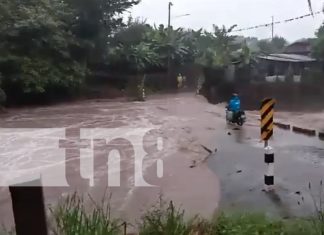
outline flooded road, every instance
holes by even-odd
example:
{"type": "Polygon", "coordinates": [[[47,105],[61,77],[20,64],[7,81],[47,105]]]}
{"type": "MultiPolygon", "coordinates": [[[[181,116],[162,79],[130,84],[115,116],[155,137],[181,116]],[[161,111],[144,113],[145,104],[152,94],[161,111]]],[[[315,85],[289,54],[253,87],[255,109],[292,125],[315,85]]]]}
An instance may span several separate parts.
{"type": "Polygon", "coordinates": [[[40,176],[49,184],[44,190],[46,205],[53,206],[68,195],[77,192],[82,195],[90,194],[96,200],[100,200],[107,191],[112,194],[111,207],[113,214],[129,222],[139,219],[143,212],[157,202],[162,193],[165,200],[172,200],[191,216],[197,214],[210,218],[219,208],[234,210],[251,209],[265,211],[273,215],[288,217],[313,212],[313,202],[308,186],[311,181],[314,194],[319,193],[319,183],[324,174],[324,142],[317,139],[281,130],[276,128],[274,138],[270,143],[275,151],[275,174],[276,194],[268,195],[262,192],[265,169],[263,143],[259,141],[258,115],[253,112],[248,112],[248,121],[244,127],[237,130],[231,126],[226,126],[225,119],[224,105],[209,105],[204,98],[189,94],[164,95],[152,97],[146,102],[129,102],[105,100],[94,100],[36,108],[13,110],[0,117],[0,186],[0,214],[1,222],[9,226],[13,225],[10,195],[6,185],[14,179],[25,180],[40,176]],[[134,160],[134,149],[142,144],[133,141],[131,147],[125,140],[139,135],[143,130],[152,128],[160,131],[146,139],[148,145],[145,151],[158,148],[157,137],[163,138],[163,150],[149,154],[143,159],[142,178],[154,187],[138,187],[134,184],[140,179],[133,174],[138,167],[134,160]],[[100,149],[103,145],[102,140],[107,134],[115,139],[114,146],[122,152],[119,165],[114,154],[108,165],[106,149],[100,149]],[[98,156],[93,157],[94,143],[99,143],[98,156]],[[108,187],[110,183],[114,184],[119,177],[121,187],[108,187]],[[159,176],[157,168],[161,168],[160,159],[163,163],[163,177],[159,176]],[[70,155],[67,159],[64,146],[68,146],[70,155]],[[107,166],[112,166],[112,171],[107,173],[107,166]],[[88,142],[87,139],[98,139],[94,142],[88,142]],[[59,142],[70,137],[67,142],[59,142]],[[211,155],[208,151],[217,153],[211,155]]]}
{"type": "Polygon", "coordinates": [[[315,209],[313,205],[314,200],[319,202],[320,183],[324,176],[324,142],[315,137],[311,137],[276,128],[273,139],[269,142],[275,152],[275,194],[268,194],[262,191],[264,187],[264,175],[266,171],[266,165],[264,162],[264,143],[259,140],[260,131],[256,123],[249,123],[245,126],[236,131],[233,127],[224,128],[223,134],[216,135],[216,141],[218,145],[218,152],[210,159],[209,164],[210,168],[220,177],[222,194],[221,205],[224,209],[236,210],[243,209],[247,211],[252,210],[266,212],[272,215],[278,215],[283,217],[302,216],[313,213],[315,209]],[[308,187],[311,182],[311,189],[308,187]]]}
{"type": "Polygon", "coordinates": [[[172,200],[178,205],[183,207],[189,215],[198,213],[207,217],[211,216],[218,207],[219,197],[219,180],[205,164],[197,164],[208,154],[201,146],[202,142],[209,140],[212,133],[208,128],[213,127],[209,122],[217,123],[218,117],[205,111],[214,107],[193,94],[179,94],[153,97],[146,102],[129,102],[105,100],[95,100],[56,105],[55,106],[14,110],[0,117],[0,222],[10,227],[13,223],[10,194],[7,186],[17,182],[21,183],[41,177],[44,188],[45,201],[49,209],[68,195],[75,192],[84,196],[87,204],[92,205],[92,200],[86,200],[89,193],[94,200],[100,202],[104,194],[111,194],[110,204],[112,215],[133,223],[142,216],[143,212],[158,202],[162,193],[165,200],[172,200]],[[145,135],[151,129],[159,131],[149,135],[145,135]],[[112,151],[108,159],[108,153],[112,148],[119,151],[112,151]],[[194,168],[190,168],[193,162],[198,162],[194,168]],[[162,145],[158,143],[158,138],[162,139],[162,145]],[[111,143],[107,150],[106,143],[111,143]],[[200,200],[203,193],[205,200],[200,200]],[[138,161],[137,156],[143,156],[138,161]]]}

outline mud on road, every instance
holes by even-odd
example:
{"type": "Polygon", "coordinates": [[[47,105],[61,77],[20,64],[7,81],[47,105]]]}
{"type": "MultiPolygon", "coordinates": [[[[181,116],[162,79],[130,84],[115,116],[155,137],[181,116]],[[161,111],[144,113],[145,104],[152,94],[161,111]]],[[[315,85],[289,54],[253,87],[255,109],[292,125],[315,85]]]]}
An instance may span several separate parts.
{"type": "MultiPolygon", "coordinates": [[[[21,173],[30,173],[34,176],[53,168],[52,180],[62,176],[55,173],[55,167],[65,164],[64,149],[59,149],[57,143],[53,144],[53,139],[44,137],[61,135],[65,137],[65,129],[78,137],[82,128],[101,128],[121,130],[124,136],[131,136],[133,131],[143,128],[159,129],[159,134],[163,139],[163,151],[149,155],[143,165],[143,178],[157,187],[134,187],[134,158],[122,157],[120,165],[121,187],[108,187],[107,158],[103,151],[94,164],[92,157],[79,157],[77,148],[71,150],[72,156],[68,165],[66,174],[69,179],[70,187],[45,187],[44,192],[48,207],[53,206],[61,199],[75,192],[81,195],[91,194],[92,198],[99,201],[107,191],[112,195],[110,202],[113,215],[132,223],[139,219],[143,212],[157,202],[162,193],[164,200],[172,200],[186,210],[188,216],[199,214],[206,217],[212,216],[217,209],[254,209],[285,217],[299,215],[312,210],[312,197],[308,189],[308,182],[313,181],[315,185],[323,175],[324,161],[324,142],[315,139],[276,129],[274,138],[271,143],[275,149],[275,179],[278,194],[270,197],[262,192],[264,171],[265,172],[263,145],[259,140],[259,112],[247,112],[247,122],[241,130],[225,124],[225,104],[214,105],[208,104],[204,98],[189,93],[185,94],[154,96],[145,102],[129,102],[106,100],[92,100],[46,107],[14,110],[0,117],[0,183],[4,185],[21,173]],[[94,168],[94,179],[92,188],[79,177],[91,178],[91,174],[85,169],[94,168]],[[163,160],[163,178],[157,177],[157,163],[158,159],[163,160]],[[55,152],[53,146],[59,150],[55,152]],[[52,146],[51,150],[45,147],[52,146]]],[[[10,196],[7,187],[0,187],[0,221],[9,226],[13,225],[10,196]]],[[[123,151],[128,157],[132,150],[125,147],[123,151]]],[[[290,120],[289,113],[283,113],[282,117],[290,120]]],[[[153,146],[157,143],[153,141],[149,143],[153,146]]],[[[92,205],[88,199],[87,204],[92,205]]]]}
{"type": "MultiPolygon", "coordinates": [[[[107,170],[105,166],[107,157],[103,153],[96,161],[94,168],[95,182],[93,188],[86,184],[80,177],[80,172],[83,177],[91,177],[84,168],[89,168],[94,160],[90,158],[80,159],[78,148],[74,149],[70,146],[73,155],[67,167],[66,175],[69,179],[70,187],[44,187],[44,193],[48,207],[53,206],[61,199],[75,192],[85,195],[90,194],[96,200],[101,200],[105,192],[111,194],[111,207],[113,215],[121,217],[129,222],[133,222],[141,216],[143,211],[157,202],[162,193],[165,200],[171,199],[177,204],[182,206],[190,215],[198,213],[210,217],[218,206],[219,198],[219,183],[218,179],[203,162],[209,154],[201,145],[211,149],[216,145],[211,140],[220,123],[219,115],[211,113],[214,108],[203,99],[192,94],[155,96],[146,102],[129,102],[105,100],[95,100],[28,109],[12,110],[0,117],[0,126],[3,130],[0,134],[0,184],[4,186],[12,179],[22,177],[26,180],[25,175],[35,176],[50,172],[51,168],[53,173],[47,180],[51,179],[56,180],[61,177],[55,168],[65,164],[66,159],[60,155],[64,154],[64,149],[52,150],[59,145],[47,136],[55,137],[62,134],[62,128],[66,129],[73,135],[78,136],[81,128],[102,128],[127,130],[131,131],[142,128],[150,128],[159,129],[163,139],[163,151],[157,154],[151,154],[144,163],[143,174],[145,180],[157,187],[134,187],[134,163],[133,158],[122,158],[120,163],[121,179],[121,187],[108,187],[107,170]],[[159,158],[163,160],[164,173],[162,179],[156,176],[156,163],[159,158]]],[[[8,226],[13,226],[10,195],[6,186],[0,187],[0,221],[8,226]]],[[[125,152],[132,150],[124,148],[125,152]]],[[[91,204],[90,200],[86,203],[91,204]]]]}

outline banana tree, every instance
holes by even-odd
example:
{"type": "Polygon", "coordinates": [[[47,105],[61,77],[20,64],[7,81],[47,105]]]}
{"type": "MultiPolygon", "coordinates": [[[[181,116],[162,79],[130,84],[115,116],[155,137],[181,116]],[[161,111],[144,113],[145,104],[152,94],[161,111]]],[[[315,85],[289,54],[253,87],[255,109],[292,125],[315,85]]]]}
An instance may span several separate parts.
{"type": "Polygon", "coordinates": [[[217,67],[222,67],[226,66],[230,64],[232,60],[232,53],[236,48],[234,47],[235,43],[234,42],[236,37],[229,35],[236,26],[235,25],[227,29],[223,26],[222,28],[214,25],[214,33],[204,32],[200,37],[197,42],[198,54],[196,61],[199,64],[203,66],[212,68],[217,67]]]}
{"type": "Polygon", "coordinates": [[[181,64],[185,61],[190,52],[190,50],[187,44],[189,35],[189,33],[180,28],[174,30],[170,30],[162,25],[161,24],[158,28],[156,27],[149,31],[146,35],[146,39],[150,41],[156,45],[157,51],[166,66],[168,59],[170,59],[173,64],[181,64]]]}
{"type": "Polygon", "coordinates": [[[159,55],[156,51],[155,45],[145,42],[141,42],[135,45],[124,45],[120,44],[120,45],[110,50],[109,56],[111,63],[117,64],[121,64],[125,65],[125,69],[127,69],[134,74],[135,74],[134,81],[131,81],[131,86],[136,89],[136,99],[139,101],[145,101],[145,82],[146,72],[153,67],[157,67],[161,66],[161,59],[159,55]]]}

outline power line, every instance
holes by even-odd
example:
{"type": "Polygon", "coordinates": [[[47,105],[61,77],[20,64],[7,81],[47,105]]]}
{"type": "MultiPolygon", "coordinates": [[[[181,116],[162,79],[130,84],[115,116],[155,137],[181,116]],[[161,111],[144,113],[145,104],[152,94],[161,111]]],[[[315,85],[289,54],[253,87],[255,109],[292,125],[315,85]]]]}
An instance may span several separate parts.
{"type": "Polygon", "coordinates": [[[231,31],[234,32],[238,32],[250,30],[265,27],[273,27],[273,25],[277,25],[278,24],[291,22],[296,20],[300,20],[304,18],[316,15],[322,14],[324,11],[317,11],[312,14],[308,14],[292,18],[280,21],[273,22],[265,24],[258,25],[250,27],[242,28],[235,30],[231,31]]]}

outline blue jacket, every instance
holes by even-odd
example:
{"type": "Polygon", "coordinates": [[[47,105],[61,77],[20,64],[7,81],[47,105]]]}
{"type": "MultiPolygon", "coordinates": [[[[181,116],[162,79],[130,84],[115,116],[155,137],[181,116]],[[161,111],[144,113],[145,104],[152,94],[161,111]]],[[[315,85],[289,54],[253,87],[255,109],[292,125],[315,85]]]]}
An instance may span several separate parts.
{"type": "Polygon", "coordinates": [[[230,111],[237,112],[241,110],[240,103],[241,103],[239,97],[232,97],[229,103],[228,108],[230,111]]]}

